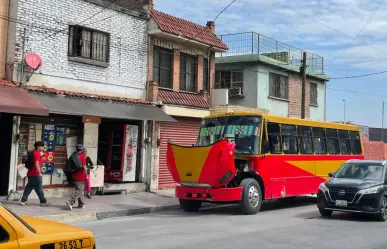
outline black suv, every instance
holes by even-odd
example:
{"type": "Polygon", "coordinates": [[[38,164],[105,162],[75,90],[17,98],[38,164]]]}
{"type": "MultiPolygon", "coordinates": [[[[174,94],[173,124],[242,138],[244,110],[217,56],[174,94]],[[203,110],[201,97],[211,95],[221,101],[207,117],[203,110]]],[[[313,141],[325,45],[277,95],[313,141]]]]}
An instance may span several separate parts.
{"type": "Polygon", "coordinates": [[[329,216],[335,211],[358,213],[362,213],[376,215],[380,221],[387,221],[387,188],[386,161],[356,160],[350,160],[345,163],[334,173],[329,173],[330,179],[324,183],[320,184],[317,196],[317,206],[322,216],[329,216]]]}

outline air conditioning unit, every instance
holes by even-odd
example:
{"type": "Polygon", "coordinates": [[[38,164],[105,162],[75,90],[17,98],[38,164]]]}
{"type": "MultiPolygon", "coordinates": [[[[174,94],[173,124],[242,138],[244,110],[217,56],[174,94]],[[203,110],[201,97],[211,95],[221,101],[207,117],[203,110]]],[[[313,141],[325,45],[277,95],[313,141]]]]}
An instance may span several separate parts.
{"type": "Polygon", "coordinates": [[[241,87],[235,87],[233,90],[233,95],[236,96],[243,96],[242,89],[241,87]]]}

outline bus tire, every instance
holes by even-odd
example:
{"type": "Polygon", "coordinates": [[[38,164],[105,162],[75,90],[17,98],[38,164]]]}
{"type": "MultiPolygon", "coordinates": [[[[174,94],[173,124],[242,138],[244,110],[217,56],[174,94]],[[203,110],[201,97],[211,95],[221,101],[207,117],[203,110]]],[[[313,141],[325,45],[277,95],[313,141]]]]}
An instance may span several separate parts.
{"type": "Polygon", "coordinates": [[[242,190],[242,198],[240,202],[239,201],[239,206],[243,213],[247,215],[257,214],[260,211],[262,203],[262,192],[261,188],[259,184],[255,179],[251,178],[247,178],[243,180],[242,181],[240,185],[243,189],[242,190]]]}
{"type": "Polygon", "coordinates": [[[202,204],[202,201],[193,200],[179,199],[179,201],[181,209],[185,211],[186,212],[197,212],[200,208],[202,204]]]}

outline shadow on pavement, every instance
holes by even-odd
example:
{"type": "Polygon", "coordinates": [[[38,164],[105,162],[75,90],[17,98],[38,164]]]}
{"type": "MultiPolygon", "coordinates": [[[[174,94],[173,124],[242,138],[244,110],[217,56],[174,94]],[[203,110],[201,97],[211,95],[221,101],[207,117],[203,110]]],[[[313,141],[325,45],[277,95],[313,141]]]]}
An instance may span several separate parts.
{"type": "MultiPolygon", "coordinates": [[[[260,212],[267,212],[292,208],[307,206],[312,205],[316,205],[316,197],[298,197],[294,199],[284,200],[278,200],[264,201],[261,208],[260,212]]],[[[203,207],[196,213],[186,213],[182,210],[172,213],[174,214],[169,213],[169,215],[194,215],[244,215],[239,209],[238,205],[234,205],[214,205],[203,207]]]]}

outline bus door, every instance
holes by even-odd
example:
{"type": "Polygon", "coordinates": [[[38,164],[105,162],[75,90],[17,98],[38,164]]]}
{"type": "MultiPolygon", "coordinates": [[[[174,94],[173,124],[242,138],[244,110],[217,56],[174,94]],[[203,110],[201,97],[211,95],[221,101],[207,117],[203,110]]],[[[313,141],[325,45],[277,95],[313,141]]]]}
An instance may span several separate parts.
{"type": "Polygon", "coordinates": [[[285,189],[285,180],[284,176],[285,169],[284,171],[283,165],[281,133],[280,125],[276,123],[267,123],[267,131],[270,150],[270,155],[265,158],[267,164],[269,168],[270,176],[270,196],[272,199],[277,198],[282,198],[285,189]]]}

